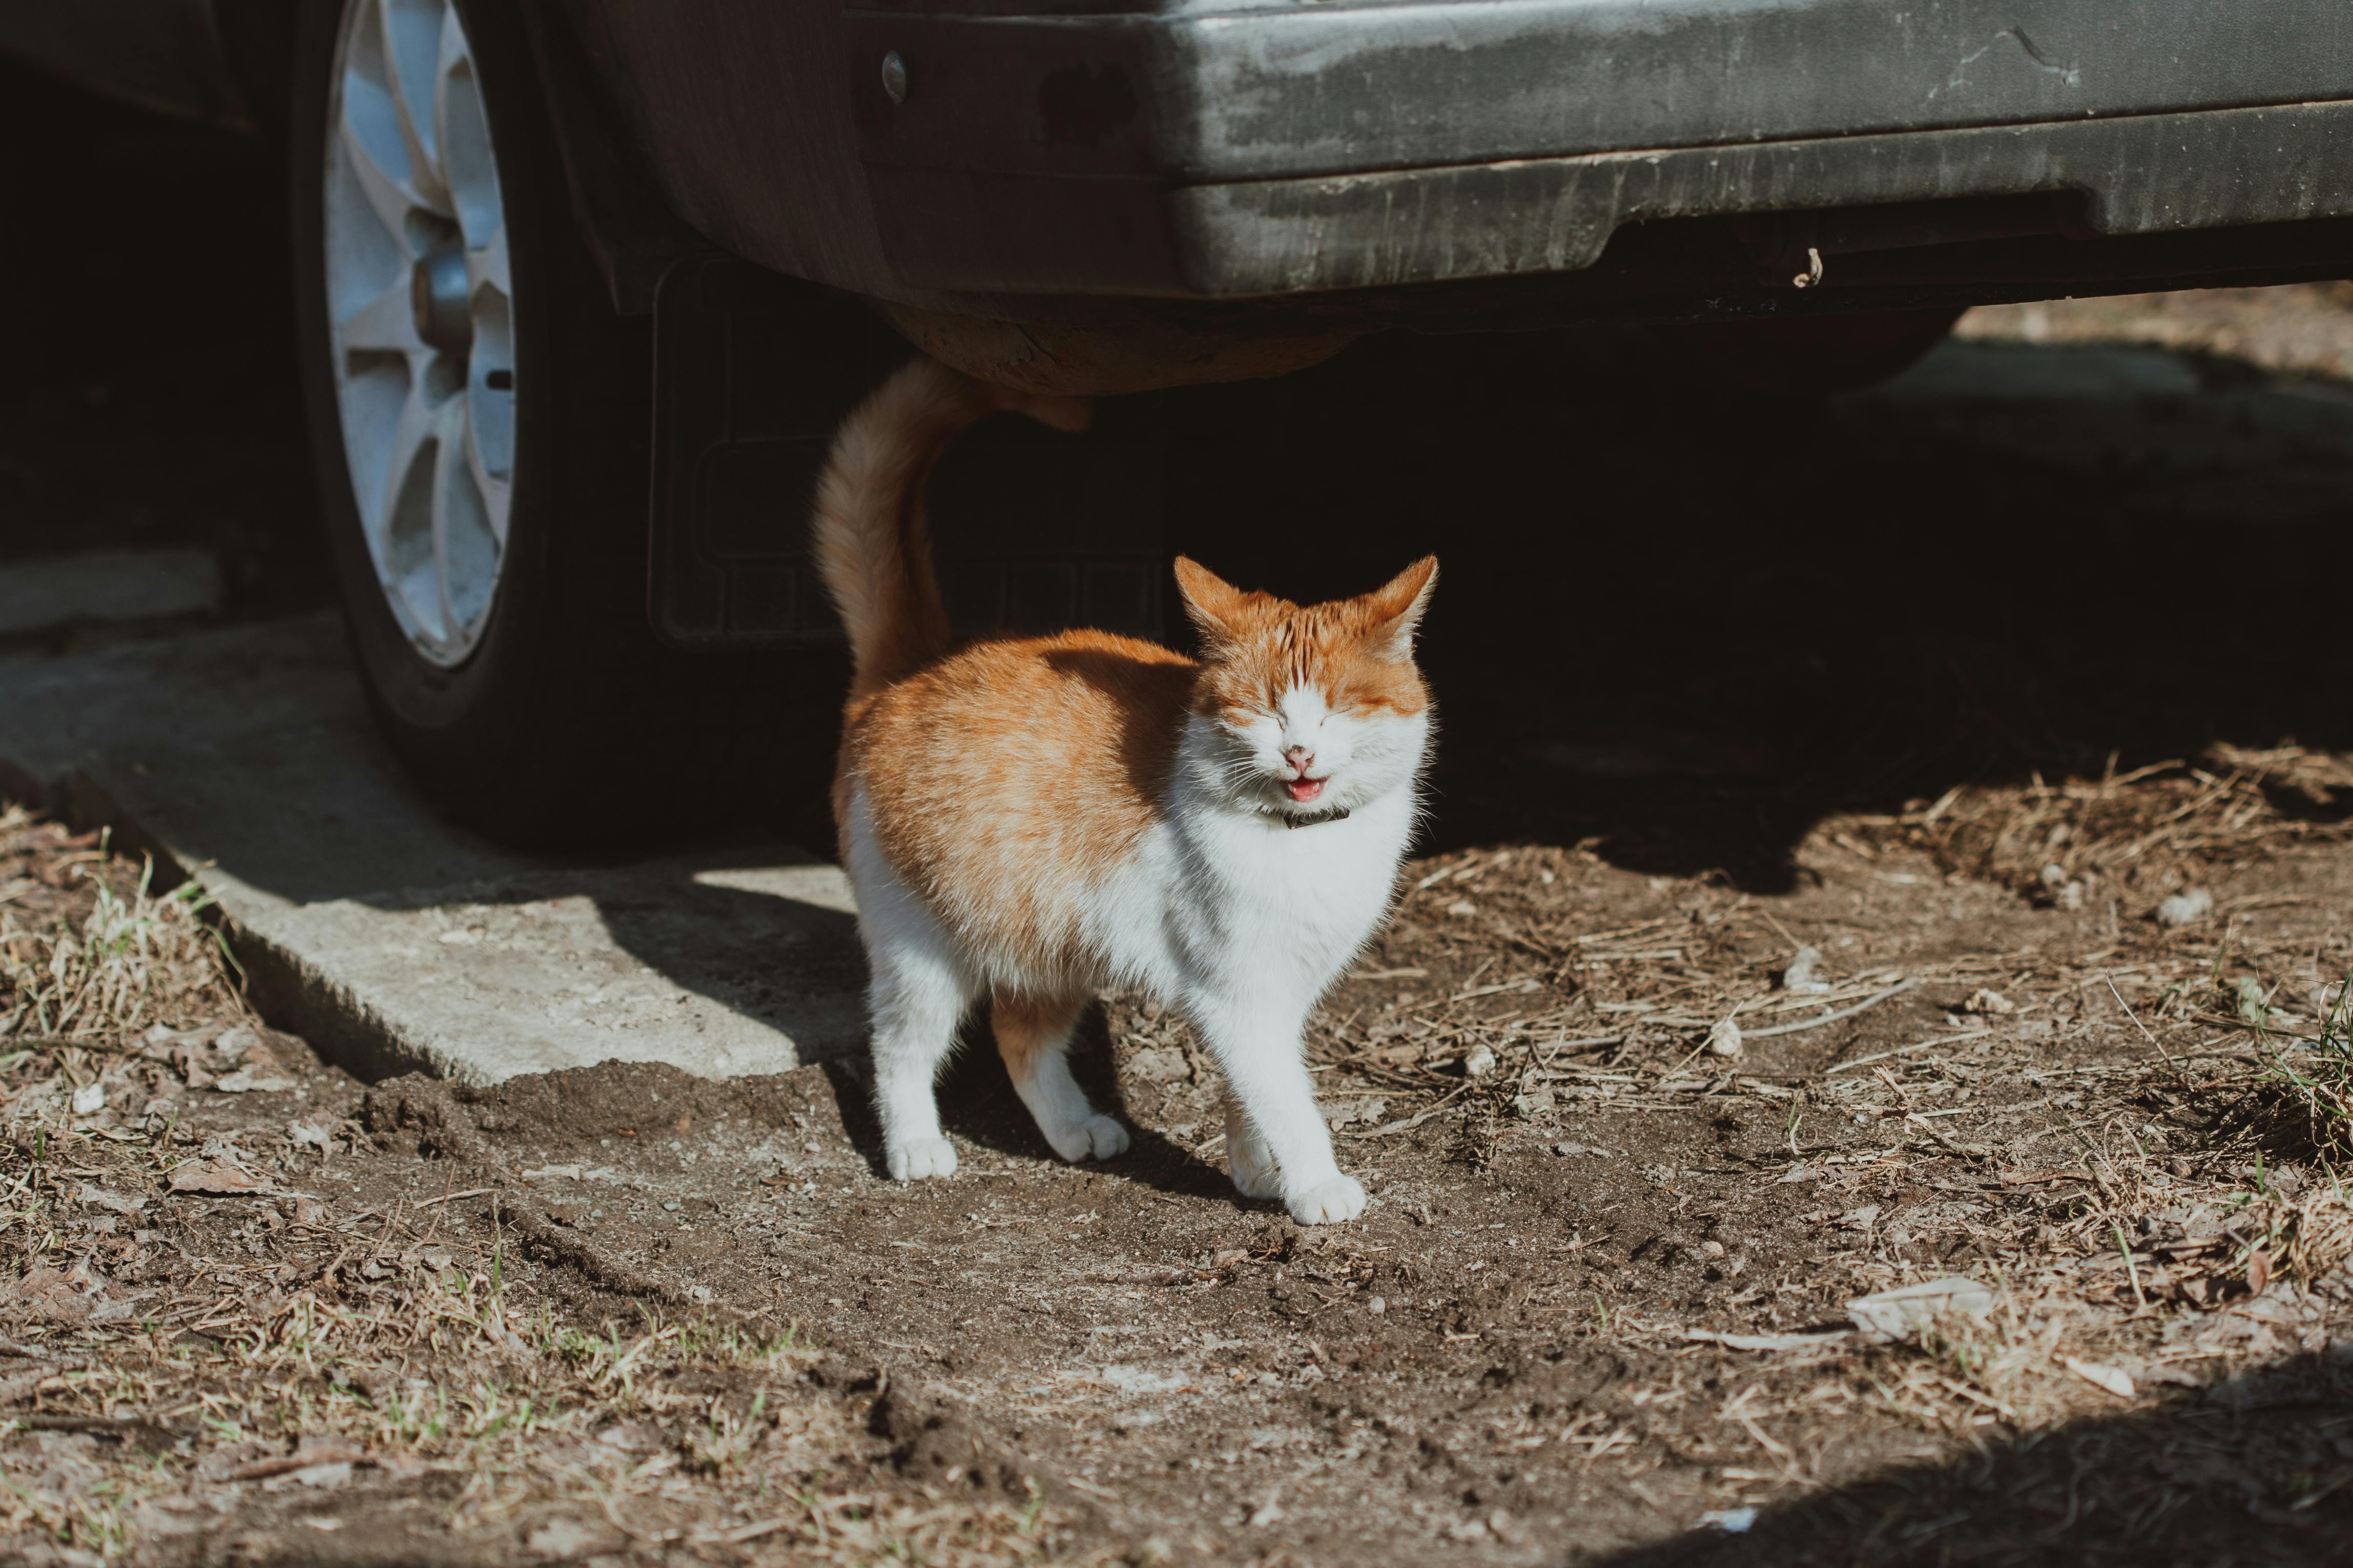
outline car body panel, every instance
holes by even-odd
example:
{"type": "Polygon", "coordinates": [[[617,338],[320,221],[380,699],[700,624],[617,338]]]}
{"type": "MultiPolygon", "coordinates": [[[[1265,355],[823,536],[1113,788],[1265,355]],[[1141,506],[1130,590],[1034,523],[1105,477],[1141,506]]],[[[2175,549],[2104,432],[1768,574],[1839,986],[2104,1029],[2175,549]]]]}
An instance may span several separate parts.
{"type": "Polygon", "coordinates": [[[0,0],[0,50],[100,92],[158,111],[243,129],[254,123],[216,24],[216,0],[0,0]]]}
{"type": "Polygon", "coordinates": [[[843,24],[850,98],[868,162],[1094,176],[1143,175],[1185,184],[1283,178],[1593,153],[2244,107],[2353,96],[2353,8],[2337,0],[1442,0],[1327,4],[1181,6],[1132,16],[971,16],[942,5],[849,10],[843,24]],[[900,54],[911,85],[900,103],[881,91],[878,61],[900,54]]]}

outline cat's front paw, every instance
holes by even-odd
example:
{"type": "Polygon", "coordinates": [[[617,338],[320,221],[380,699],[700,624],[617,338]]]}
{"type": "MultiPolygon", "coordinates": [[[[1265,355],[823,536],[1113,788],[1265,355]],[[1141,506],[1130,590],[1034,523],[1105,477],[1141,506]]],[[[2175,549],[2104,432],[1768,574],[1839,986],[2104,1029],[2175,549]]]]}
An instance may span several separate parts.
{"type": "Polygon", "coordinates": [[[957,1167],[957,1159],[952,1145],[944,1138],[918,1138],[891,1146],[886,1154],[887,1168],[892,1180],[906,1181],[953,1175],[957,1167]]]}
{"type": "Polygon", "coordinates": [[[1113,1118],[1095,1113],[1079,1123],[1048,1136],[1050,1144],[1060,1158],[1074,1163],[1090,1158],[1109,1159],[1125,1152],[1130,1147],[1130,1136],[1126,1129],[1113,1118]]]}
{"type": "Polygon", "coordinates": [[[1267,1146],[1252,1133],[1237,1136],[1229,1131],[1228,1144],[1230,1173],[1236,1188],[1243,1196],[1254,1199],[1275,1199],[1283,1195],[1279,1168],[1267,1146]]]}
{"type": "Polygon", "coordinates": [[[1357,1181],[1342,1173],[1286,1199],[1289,1211],[1295,1221],[1303,1226],[1341,1223],[1357,1218],[1367,1205],[1365,1190],[1357,1181]]]}

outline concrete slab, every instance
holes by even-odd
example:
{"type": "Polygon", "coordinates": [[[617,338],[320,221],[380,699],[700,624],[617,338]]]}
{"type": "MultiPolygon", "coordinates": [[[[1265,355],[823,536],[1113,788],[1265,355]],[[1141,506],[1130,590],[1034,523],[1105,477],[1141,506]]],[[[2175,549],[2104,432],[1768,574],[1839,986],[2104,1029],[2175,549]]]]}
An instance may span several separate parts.
{"type": "Polygon", "coordinates": [[[192,548],[146,551],[107,550],[10,563],[0,573],[0,637],[33,634],[85,621],[128,621],[216,613],[223,603],[223,581],[218,561],[211,552],[192,548]]]}
{"type": "Polygon", "coordinates": [[[0,658],[0,784],[85,825],[105,824],[176,873],[196,877],[221,906],[263,1012],[368,1075],[417,1068],[478,1082],[610,1060],[657,1061],[716,1077],[782,1071],[861,1045],[863,971],[849,887],[838,869],[775,840],[741,840],[629,863],[568,862],[517,854],[443,823],[410,788],[375,735],[336,620],[322,616],[224,629],[58,658],[0,658]]]}
{"type": "Polygon", "coordinates": [[[2039,346],[1954,338],[1940,344],[1905,372],[1873,389],[1870,395],[1891,400],[2108,403],[2195,397],[2203,388],[2194,366],[2179,355],[2164,348],[2098,344],[2039,346]]]}

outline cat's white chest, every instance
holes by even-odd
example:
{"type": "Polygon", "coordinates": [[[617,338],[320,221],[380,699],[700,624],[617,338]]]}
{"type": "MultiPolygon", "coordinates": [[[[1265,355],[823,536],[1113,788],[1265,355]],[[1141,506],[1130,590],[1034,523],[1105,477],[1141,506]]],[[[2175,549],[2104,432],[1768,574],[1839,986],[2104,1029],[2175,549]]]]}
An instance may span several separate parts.
{"type": "Polygon", "coordinates": [[[1227,965],[1288,987],[1295,983],[1320,991],[1367,938],[1386,910],[1410,822],[1410,801],[1380,802],[1345,819],[1294,829],[1270,826],[1261,819],[1227,820],[1204,834],[1202,876],[1196,892],[1202,926],[1227,965]]]}

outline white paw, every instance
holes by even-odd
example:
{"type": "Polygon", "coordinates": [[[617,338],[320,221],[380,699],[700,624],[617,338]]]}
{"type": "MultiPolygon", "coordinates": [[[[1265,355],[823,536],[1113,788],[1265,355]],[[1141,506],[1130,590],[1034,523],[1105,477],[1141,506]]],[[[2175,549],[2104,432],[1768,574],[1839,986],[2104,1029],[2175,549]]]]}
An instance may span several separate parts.
{"type": "Polygon", "coordinates": [[[1302,1225],[1316,1225],[1345,1222],[1360,1216],[1367,1201],[1363,1186],[1356,1180],[1343,1173],[1289,1197],[1286,1203],[1293,1218],[1302,1225]]]}
{"type": "Polygon", "coordinates": [[[1094,1114],[1077,1125],[1047,1134],[1050,1144],[1060,1158],[1073,1163],[1090,1158],[1108,1159],[1125,1152],[1130,1147],[1130,1135],[1124,1126],[1111,1117],[1094,1114]]]}
{"type": "Polygon", "coordinates": [[[892,1179],[902,1181],[951,1176],[957,1169],[957,1158],[951,1144],[944,1138],[919,1138],[889,1147],[886,1159],[887,1167],[892,1179]]]}
{"type": "Polygon", "coordinates": [[[1283,1194],[1279,1168],[1264,1144],[1254,1138],[1237,1139],[1229,1133],[1229,1169],[1236,1187],[1245,1197],[1259,1199],[1281,1198],[1283,1194]]]}

